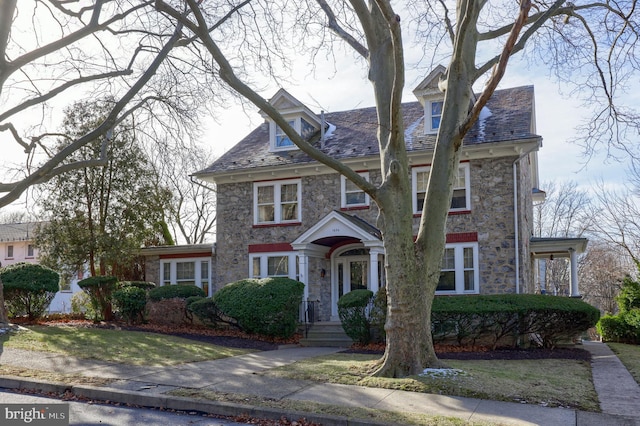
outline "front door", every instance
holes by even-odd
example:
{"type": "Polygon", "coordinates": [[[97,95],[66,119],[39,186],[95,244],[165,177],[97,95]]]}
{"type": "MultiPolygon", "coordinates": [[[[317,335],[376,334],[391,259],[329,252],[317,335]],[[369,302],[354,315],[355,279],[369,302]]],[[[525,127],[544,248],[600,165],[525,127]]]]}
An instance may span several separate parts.
{"type": "Polygon", "coordinates": [[[348,250],[338,255],[334,259],[334,264],[332,300],[332,320],[338,320],[337,302],[340,296],[357,289],[370,289],[369,278],[369,254],[367,249],[360,248],[348,250]]]}

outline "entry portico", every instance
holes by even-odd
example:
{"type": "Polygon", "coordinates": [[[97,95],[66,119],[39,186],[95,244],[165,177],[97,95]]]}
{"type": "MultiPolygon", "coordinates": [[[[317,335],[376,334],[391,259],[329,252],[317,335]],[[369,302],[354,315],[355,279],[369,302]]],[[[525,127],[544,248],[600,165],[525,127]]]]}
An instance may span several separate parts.
{"type": "Polygon", "coordinates": [[[372,225],[356,216],[349,215],[339,211],[332,211],[291,243],[292,249],[298,252],[299,266],[299,280],[305,284],[305,300],[309,300],[309,288],[312,284],[309,275],[309,258],[330,259],[331,295],[331,319],[337,319],[337,301],[341,295],[357,288],[367,288],[375,293],[379,290],[382,274],[382,258],[384,251],[382,239],[380,231],[372,225]]]}

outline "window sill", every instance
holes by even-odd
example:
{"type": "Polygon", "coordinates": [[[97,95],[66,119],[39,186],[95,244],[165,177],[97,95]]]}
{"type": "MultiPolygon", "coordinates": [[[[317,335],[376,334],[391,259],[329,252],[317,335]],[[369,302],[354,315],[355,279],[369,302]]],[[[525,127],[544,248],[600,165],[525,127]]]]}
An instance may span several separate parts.
{"type": "Polygon", "coordinates": [[[357,206],[341,207],[340,211],[349,211],[362,210],[366,210],[370,209],[370,205],[363,205],[361,206],[357,206]]]}
{"type": "MultiPolygon", "coordinates": [[[[471,214],[473,212],[470,210],[457,210],[455,211],[450,211],[448,212],[448,216],[452,216],[461,215],[471,214]]],[[[422,212],[417,212],[419,213],[414,213],[412,217],[417,218],[421,217],[422,212]]]]}
{"type": "Polygon", "coordinates": [[[286,222],[288,223],[283,223],[263,224],[255,224],[254,223],[253,228],[264,228],[277,227],[298,226],[302,225],[302,223],[300,222],[286,222]]]}

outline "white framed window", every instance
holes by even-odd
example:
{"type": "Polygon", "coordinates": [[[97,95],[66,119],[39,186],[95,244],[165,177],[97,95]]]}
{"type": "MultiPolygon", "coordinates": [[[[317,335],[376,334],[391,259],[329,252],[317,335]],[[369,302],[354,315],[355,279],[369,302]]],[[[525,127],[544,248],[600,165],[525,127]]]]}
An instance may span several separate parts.
{"type": "MultiPolygon", "coordinates": [[[[271,151],[282,151],[286,150],[297,149],[297,147],[285,133],[282,129],[273,122],[270,122],[270,143],[271,151]]],[[[301,117],[296,117],[291,119],[287,119],[288,124],[295,129],[295,131],[305,139],[306,139],[318,131],[316,127],[308,121],[301,117]]]]}
{"type": "Polygon", "coordinates": [[[271,224],[292,223],[301,222],[301,217],[300,201],[301,199],[301,181],[300,179],[271,182],[260,182],[254,183],[254,224],[271,224]]]}
{"type": "MultiPolygon", "coordinates": [[[[460,163],[457,178],[454,184],[453,193],[450,209],[451,212],[460,211],[466,211],[471,210],[470,183],[470,170],[469,163],[460,163]]],[[[430,167],[416,167],[412,169],[412,186],[413,210],[414,214],[422,213],[430,171],[430,167]]]]}
{"type": "Polygon", "coordinates": [[[436,289],[436,294],[472,294],[479,293],[478,245],[476,242],[468,243],[446,244],[441,267],[441,273],[438,286],[436,289]]]}
{"type": "MultiPolygon", "coordinates": [[[[370,196],[344,176],[341,175],[341,207],[343,208],[362,207],[369,206],[370,202],[370,196]]],[[[368,181],[369,181],[369,172],[362,172],[358,174],[368,181]]]]}
{"type": "Polygon", "coordinates": [[[428,104],[428,113],[426,118],[427,122],[425,125],[426,133],[437,133],[440,126],[442,115],[443,105],[443,101],[430,101],[428,104]]]}
{"type": "Polygon", "coordinates": [[[249,265],[249,276],[253,278],[282,277],[286,277],[294,279],[298,279],[298,257],[292,252],[276,252],[272,253],[262,253],[250,254],[249,265]]]}
{"type": "Polygon", "coordinates": [[[35,254],[34,246],[32,244],[28,244],[27,247],[27,252],[26,257],[31,258],[33,258],[35,254]]]}
{"type": "Polygon", "coordinates": [[[11,259],[14,257],[14,246],[12,245],[8,245],[6,251],[6,258],[11,259]]]}
{"type": "Polygon", "coordinates": [[[159,281],[163,286],[180,284],[185,285],[194,285],[203,289],[206,295],[211,294],[211,283],[209,278],[211,274],[211,263],[210,259],[194,258],[187,258],[183,259],[180,258],[176,259],[160,259],[160,277],[159,281]]]}

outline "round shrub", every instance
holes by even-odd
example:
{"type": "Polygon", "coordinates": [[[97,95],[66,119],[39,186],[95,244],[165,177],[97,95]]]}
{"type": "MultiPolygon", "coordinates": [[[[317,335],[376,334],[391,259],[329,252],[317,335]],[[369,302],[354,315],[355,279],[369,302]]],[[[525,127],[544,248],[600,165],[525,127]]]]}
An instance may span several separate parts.
{"type": "Polygon", "coordinates": [[[373,297],[373,292],[365,289],[358,289],[345,294],[338,299],[338,313],[345,333],[353,340],[361,344],[367,344],[371,341],[370,321],[368,315],[368,310],[373,297]]]}
{"type": "Polygon", "coordinates": [[[89,295],[92,307],[96,315],[93,319],[97,321],[102,317],[105,321],[109,321],[113,320],[112,294],[117,288],[117,278],[113,276],[94,276],[82,280],[78,282],[79,287],[86,293],[89,295]]]}
{"type": "Polygon", "coordinates": [[[298,324],[300,304],[302,300],[304,284],[298,281],[282,277],[275,277],[262,279],[246,279],[229,284],[214,294],[213,301],[221,313],[237,321],[239,327],[246,332],[285,338],[291,337],[295,333],[298,324]]]}
{"type": "Polygon", "coordinates": [[[113,292],[113,300],[116,307],[124,319],[130,324],[143,321],[144,317],[144,312],[147,301],[147,293],[145,289],[135,286],[125,286],[113,292]]]}
{"type": "Polygon", "coordinates": [[[150,301],[161,301],[161,300],[177,298],[186,299],[193,296],[197,296],[204,297],[205,295],[204,291],[200,288],[194,285],[168,285],[164,286],[156,287],[150,290],[148,296],[150,301]]]}
{"type": "Polygon", "coordinates": [[[58,273],[41,265],[24,263],[18,263],[7,267],[0,269],[0,277],[4,286],[4,294],[7,311],[10,316],[26,315],[31,320],[42,316],[51,302],[59,288],[59,282],[60,278],[58,273]]]}

